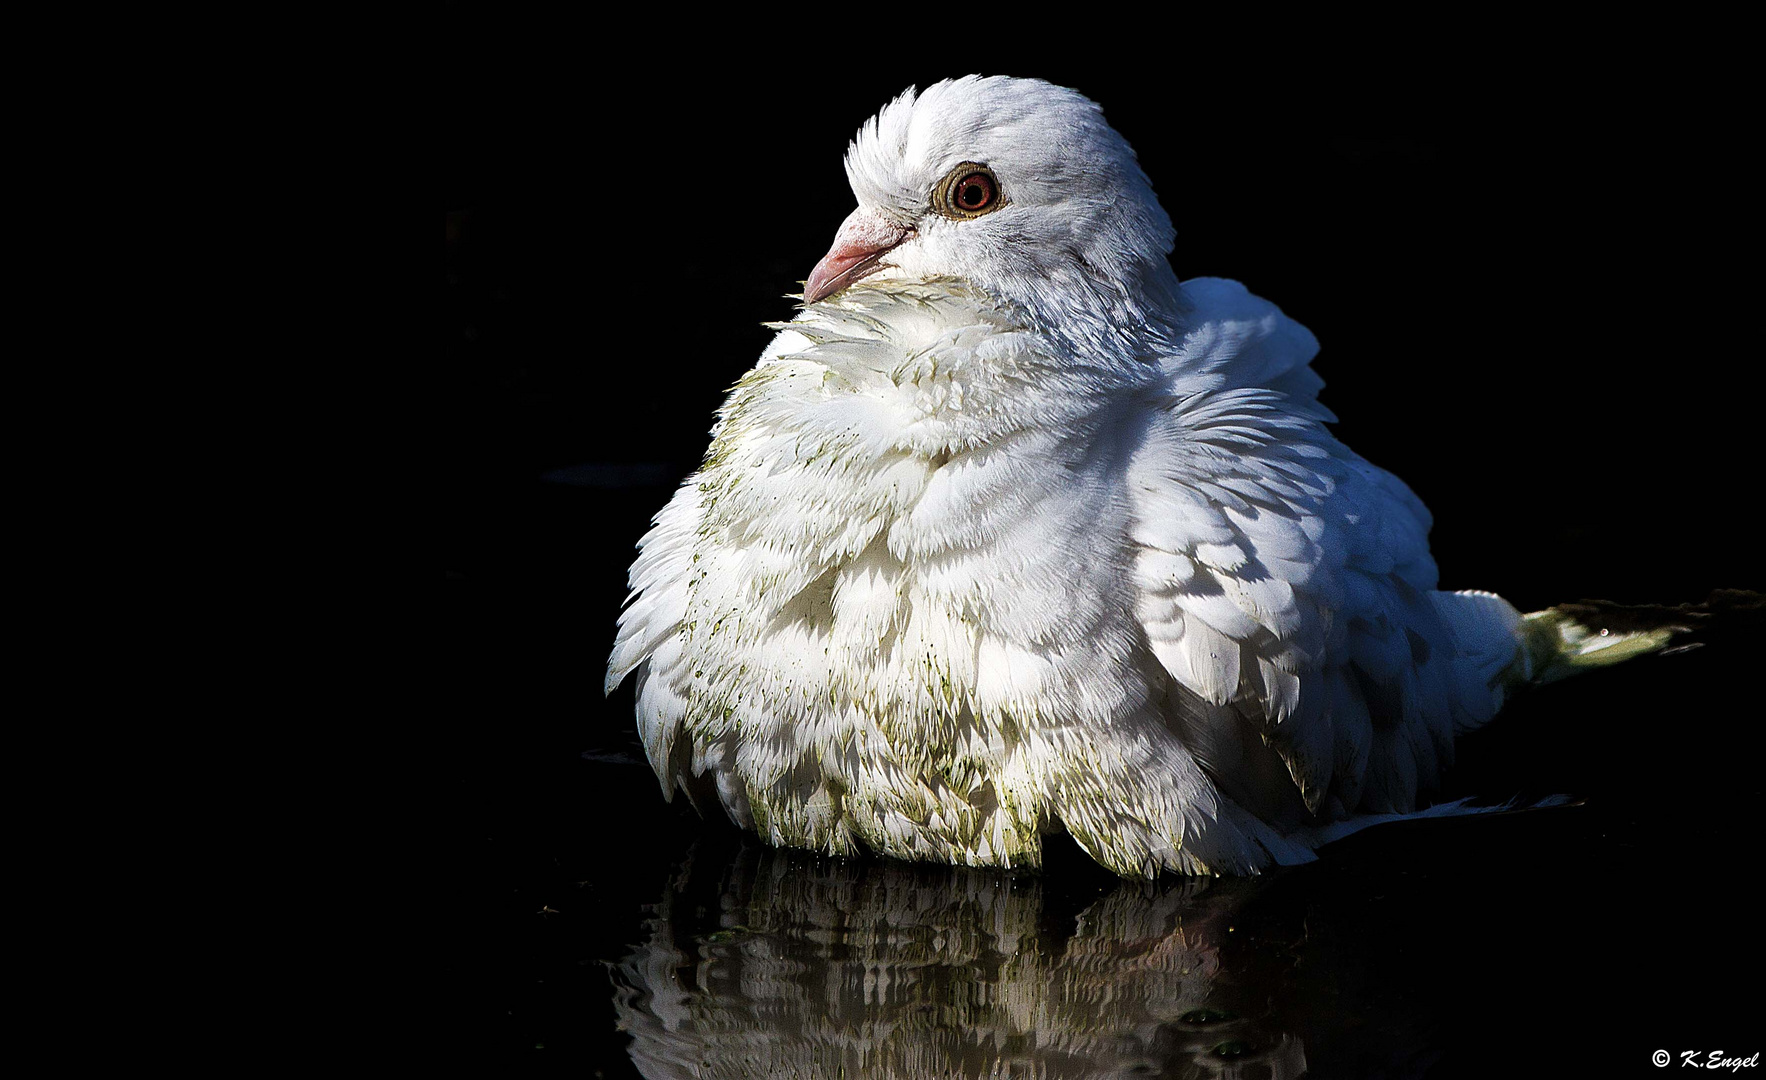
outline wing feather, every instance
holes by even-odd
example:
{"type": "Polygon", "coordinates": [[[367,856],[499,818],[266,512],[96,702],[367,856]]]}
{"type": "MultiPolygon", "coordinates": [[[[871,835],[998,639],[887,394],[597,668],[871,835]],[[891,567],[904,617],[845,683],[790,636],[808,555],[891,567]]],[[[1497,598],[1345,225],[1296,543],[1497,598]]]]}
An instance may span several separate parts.
{"type": "Polygon", "coordinates": [[[1150,649],[1172,679],[1204,702],[1232,707],[1186,715],[1173,728],[1211,749],[1197,756],[1209,762],[1235,743],[1231,731],[1203,732],[1197,725],[1247,724],[1280,757],[1308,812],[1339,815],[1361,809],[1409,811],[1450,759],[1453,733],[1495,710],[1462,695],[1483,693],[1505,654],[1499,620],[1471,600],[1454,607],[1434,592],[1436,569],[1427,547],[1429,513],[1400,480],[1349,452],[1323,425],[1332,417],[1312,399],[1321,383],[1307,366],[1317,346],[1309,333],[1234,282],[1185,283],[1205,317],[1167,361],[1161,408],[1130,466],[1139,611],[1150,649]]]}

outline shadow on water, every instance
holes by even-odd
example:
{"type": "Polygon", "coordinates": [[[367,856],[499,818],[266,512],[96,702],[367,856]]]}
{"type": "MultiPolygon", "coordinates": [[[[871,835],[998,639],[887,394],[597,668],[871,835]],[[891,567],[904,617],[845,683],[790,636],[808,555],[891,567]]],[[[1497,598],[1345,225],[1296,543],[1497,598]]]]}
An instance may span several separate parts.
{"type": "Polygon", "coordinates": [[[1299,960],[1292,945],[1305,936],[1304,912],[1262,903],[1279,880],[1121,882],[1082,874],[1083,887],[1062,889],[1048,876],[838,859],[747,846],[725,865],[695,849],[672,876],[640,943],[613,971],[619,1024],[634,1039],[629,1053],[645,1077],[1102,1077],[1135,1076],[1280,1078],[1301,1076],[1308,1070],[1304,1041],[1272,995],[1299,960]]]}

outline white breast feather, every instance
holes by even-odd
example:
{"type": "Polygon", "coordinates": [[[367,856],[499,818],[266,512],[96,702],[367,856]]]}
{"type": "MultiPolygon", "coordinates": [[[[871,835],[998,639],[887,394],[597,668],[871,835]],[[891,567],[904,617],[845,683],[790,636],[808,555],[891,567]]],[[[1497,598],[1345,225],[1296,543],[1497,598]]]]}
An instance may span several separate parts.
{"type": "Polygon", "coordinates": [[[1097,860],[1123,873],[1240,872],[1311,857],[1283,826],[1363,810],[1407,809],[1450,754],[1453,732],[1486,719],[1499,702],[1490,684],[1514,658],[1513,612],[1494,598],[1434,594],[1425,510],[1399,481],[1354,457],[1323,428],[1311,334],[1233,282],[1201,280],[1184,286],[1196,316],[1180,347],[1126,366],[1051,360],[1049,343],[1000,306],[955,283],[866,282],[789,323],[725,403],[703,469],[687,480],[644,539],[608,674],[609,690],[636,669],[639,731],[666,793],[709,779],[730,816],[780,844],[987,865],[1035,865],[1042,833],[1064,826],[1097,860]]]}

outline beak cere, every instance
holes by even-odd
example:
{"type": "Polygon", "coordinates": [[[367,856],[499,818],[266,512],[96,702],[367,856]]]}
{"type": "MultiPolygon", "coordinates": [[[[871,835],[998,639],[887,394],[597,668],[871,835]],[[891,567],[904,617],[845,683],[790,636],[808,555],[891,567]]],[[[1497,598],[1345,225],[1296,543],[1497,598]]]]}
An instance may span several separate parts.
{"type": "Polygon", "coordinates": [[[805,284],[803,298],[806,304],[816,302],[840,291],[877,269],[883,255],[914,235],[912,228],[889,220],[873,211],[859,208],[847,217],[838,231],[831,249],[817,264],[805,284]]]}

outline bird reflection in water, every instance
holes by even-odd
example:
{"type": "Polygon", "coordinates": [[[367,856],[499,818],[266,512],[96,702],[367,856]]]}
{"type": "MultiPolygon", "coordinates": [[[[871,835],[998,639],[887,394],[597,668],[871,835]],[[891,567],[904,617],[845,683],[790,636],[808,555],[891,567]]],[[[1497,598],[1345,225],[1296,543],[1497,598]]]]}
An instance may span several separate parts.
{"type": "MultiPolygon", "coordinates": [[[[1136,1076],[1278,1078],[1301,1076],[1308,1068],[1302,1042],[1271,1013],[1272,994],[1258,967],[1293,963],[1285,948],[1249,943],[1233,924],[1238,913],[1266,887],[1266,880],[1181,879],[1153,883],[1092,881],[1077,897],[1061,894],[1051,879],[993,871],[817,857],[747,846],[733,862],[688,855],[646,925],[650,936],[613,971],[620,1027],[634,1039],[629,1053],[645,1077],[1103,1077],[1136,1076]]],[[[1299,917],[1275,933],[1305,933],[1299,917]]]]}

